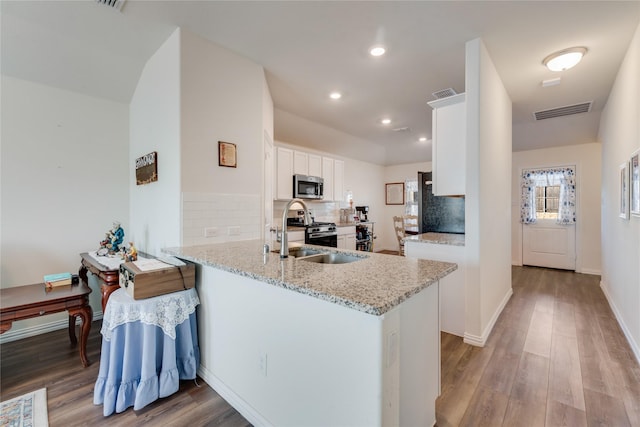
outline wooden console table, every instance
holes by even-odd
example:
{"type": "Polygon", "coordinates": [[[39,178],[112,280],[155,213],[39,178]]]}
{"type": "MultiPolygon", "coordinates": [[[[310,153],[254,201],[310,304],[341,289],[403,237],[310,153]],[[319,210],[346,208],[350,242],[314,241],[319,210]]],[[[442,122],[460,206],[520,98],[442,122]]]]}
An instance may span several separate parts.
{"type": "Polygon", "coordinates": [[[80,337],[80,358],[85,368],[90,364],[86,354],[86,345],[90,331],[93,314],[88,297],[92,290],[84,283],[51,290],[46,290],[44,283],[0,289],[0,334],[9,330],[14,321],[37,317],[58,312],[67,311],[69,315],[69,324],[68,329],[70,341],[73,345],[77,344],[75,328],[76,317],[80,317],[82,323],[80,337]]]}
{"type": "Polygon", "coordinates": [[[103,314],[105,310],[109,295],[119,288],[119,270],[110,268],[100,263],[94,258],[87,253],[81,253],[81,266],[79,270],[79,276],[88,286],[88,280],[87,273],[88,271],[97,276],[101,282],[101,294],[102,298],[101,302],[103,314]]]}

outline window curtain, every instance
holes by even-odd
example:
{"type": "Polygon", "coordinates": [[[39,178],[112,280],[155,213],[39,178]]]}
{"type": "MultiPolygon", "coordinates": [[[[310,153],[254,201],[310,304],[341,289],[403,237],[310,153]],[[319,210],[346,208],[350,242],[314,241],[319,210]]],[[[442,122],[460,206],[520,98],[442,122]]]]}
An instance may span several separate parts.
{"type": "Polygon", "coordinates": [[[560,186],[559,199],[559,204],[557,224],[569,225],[576,223],[576,194],[575,167],[565,167],[546,169],[528,170],[524,170],[521,177],[521,222],[525,224],[536,223],[536,202],[535,191],[536,187],[556,186],[560,186]]]}

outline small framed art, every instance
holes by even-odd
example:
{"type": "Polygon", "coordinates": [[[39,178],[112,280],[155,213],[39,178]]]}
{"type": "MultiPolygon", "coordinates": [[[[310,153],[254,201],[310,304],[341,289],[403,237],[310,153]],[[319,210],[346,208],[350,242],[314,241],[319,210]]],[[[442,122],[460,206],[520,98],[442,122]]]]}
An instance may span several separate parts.
{"type": "Polygon", "coordinates": [[[218,144],[219,152],[219,166],[230,167],[237,168],[237,157],[236,144],[221,141],[220,140],[218,144]]]}
{"type": "Polygon", "coordinates": [[[624,219],[629,219],[629,174],[628,163],[624,162],[619,168],[619,189],[620,187],[619,196],[619,216],[624,219]]]}
{"type": "Polygon", "coordinates": [[[631,157],[630,162],[630,180],[629,184],[630,198],[630,211],[632,215],[636,216],[640,216],[640,149],[634,152],[631,157]]]}
{"type": "Polygon", "coordinates": [[[398,183],[389,183],[385,184],[386,186],[386,196],[385,200],[387,205],[404,205],[404,182],[398,183]]]}

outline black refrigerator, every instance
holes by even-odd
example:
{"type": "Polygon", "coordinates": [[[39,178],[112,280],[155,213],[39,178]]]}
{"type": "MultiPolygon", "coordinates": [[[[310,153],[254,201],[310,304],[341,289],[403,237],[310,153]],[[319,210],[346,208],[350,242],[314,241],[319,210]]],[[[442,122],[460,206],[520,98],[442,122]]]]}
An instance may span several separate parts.
{"type": "Polygon", "coordinates": [[[432,172],[418,172],[418,208],[419,226],[422,233],[433,232],[463,234],[465,233],[465,199],[461,196],[452,197],[444,196],[434,196],[432,192],[432,172]]]}

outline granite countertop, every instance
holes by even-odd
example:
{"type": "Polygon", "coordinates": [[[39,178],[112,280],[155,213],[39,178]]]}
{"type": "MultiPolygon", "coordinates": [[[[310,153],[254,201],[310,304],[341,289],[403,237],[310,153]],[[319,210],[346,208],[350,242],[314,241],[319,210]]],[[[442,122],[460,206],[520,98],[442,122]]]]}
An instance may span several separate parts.
{"type": "Polygon", "coordinates": [[[328,252],[345,253],[364,258],[355,262],[343,264],[326,264],[309,262],[291,257],[281,260],[278,253],[272,252],[263,255],[263,240],[252,240],[197,246],[162,249],[165,253],[206,266],[216,268],[324,300],[373,315],[381,315],[398,305],[413,295],[457,269],[457,264],[427,260],[412,259],[398,256],[355,251],[292,243],[289,247],[300,246],[313,248],[328,252]]]}
{"type": "Polygon", "coordinates": [[[406,242],[415,242],[422,243],[439,244],[457,246],[465,246],[465,234],[440,233],[430,232],[426,233],[415,235],[406,236],[404,240],[406,244],[406,242]]]}

